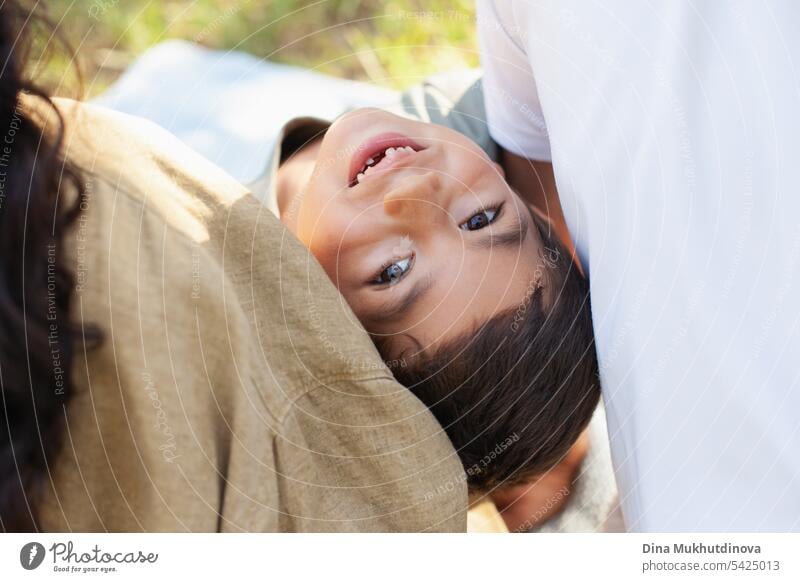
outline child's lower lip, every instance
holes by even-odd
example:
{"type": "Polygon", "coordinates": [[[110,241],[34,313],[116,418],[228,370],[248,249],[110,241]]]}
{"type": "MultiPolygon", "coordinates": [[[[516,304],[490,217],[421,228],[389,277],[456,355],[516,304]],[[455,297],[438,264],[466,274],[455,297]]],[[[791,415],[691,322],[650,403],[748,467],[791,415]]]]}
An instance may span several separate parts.
{"type": "Polygon", "coordinates": [[[348,185],[351,187],[356,185],[356,178],[358,174],[365,165],[368,159],[382,152],[389,147],[399,148],[408,146],[418,152],[424,148],[407,136],[397,133],[385,133],[374,136],[360,145],[356,152],[352,157],[348,177],[348,185]]]}

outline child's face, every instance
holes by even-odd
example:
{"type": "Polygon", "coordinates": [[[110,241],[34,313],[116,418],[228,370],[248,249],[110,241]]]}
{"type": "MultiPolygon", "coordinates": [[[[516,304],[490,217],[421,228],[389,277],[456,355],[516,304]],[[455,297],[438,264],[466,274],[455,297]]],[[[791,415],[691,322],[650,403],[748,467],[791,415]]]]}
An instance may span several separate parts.
{"type": "Polygon", "coordinates": [[[463,135],[440,126],[412,121],[375,109],[359,109],[339,118],[328,130],[321,144],[314,172],[289,221],[296,235],[312,252],[348,302],[363,326],[372,334],[389,337],[390,358],[412,354],[471,331],[482,322],[508,308],[525,307],[526,300],[541,281],[541,240],[526,205],[507,185],[501,168],[492,162],[478,146],[463,135]],[[385,152],[390,146],[402,149],[385,152]],[[363,171],[368,162],[375,166],[363,171]]]}

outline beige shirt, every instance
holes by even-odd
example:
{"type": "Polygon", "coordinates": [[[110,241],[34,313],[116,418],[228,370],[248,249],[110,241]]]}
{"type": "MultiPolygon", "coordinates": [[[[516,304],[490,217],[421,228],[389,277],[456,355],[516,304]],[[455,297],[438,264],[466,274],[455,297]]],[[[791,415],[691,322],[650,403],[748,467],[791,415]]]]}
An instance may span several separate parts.
{"type": "Polygon", "coordinates": [[[90,199],[66,243],[78,286],[74,304],[75,326],[98,325],[106,336],[101,346],[74,355],[75,392],[67,407],[64,447],[51,469],[51,485],[41,504],[42,527],[58,531],[464,531],[467,500],[464,475],[457,455],[432,415],[411,393],[394,381],[366,334],[319,266],[268,210],[232,179],[153,124],[104,109],[60,101],[70,131],[64,156],[82,170],[90,199]]]}

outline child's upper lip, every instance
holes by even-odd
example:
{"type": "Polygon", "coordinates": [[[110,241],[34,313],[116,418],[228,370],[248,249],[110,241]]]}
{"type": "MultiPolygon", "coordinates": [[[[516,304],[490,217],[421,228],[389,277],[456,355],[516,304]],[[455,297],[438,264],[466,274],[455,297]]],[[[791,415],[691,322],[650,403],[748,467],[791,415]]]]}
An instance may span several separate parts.
{"type": "MultiPolygon", "coordinates": [[[[390,148],[400,148],[411,147],[416,154],[425,148],[407,136],[397,133],[384,133],[371,138],[361,145],[352,157],[348,177],[348,186],[353,187],[359,184],[358,176],[364,169],[370,159],[375,159],[383,156],[385,151],[390,148]]],[[[395,155],[397,159],[379,161],[381,167],[376,167],[363,177],[379,173],[398,166],[405,159],[413,159],[413,155],[400,153],[395,155]]]]}

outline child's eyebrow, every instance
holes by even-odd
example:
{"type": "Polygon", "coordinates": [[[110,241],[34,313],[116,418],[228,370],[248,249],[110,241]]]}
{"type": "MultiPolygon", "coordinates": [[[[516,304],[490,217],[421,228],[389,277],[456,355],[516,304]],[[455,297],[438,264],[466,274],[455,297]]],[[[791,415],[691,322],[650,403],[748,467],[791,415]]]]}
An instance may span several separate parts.
{"type": "Polygon", "coordinates": [[[488,236],[475,237],[469,244],[481,249],[491,249],[495,247],[507,248],[508,247],[520,247],[526,238],[529,228],[529,222],[517,213],[516,218],[510,226],[497,233],[493,228],[488,229],[488,236]]]}

